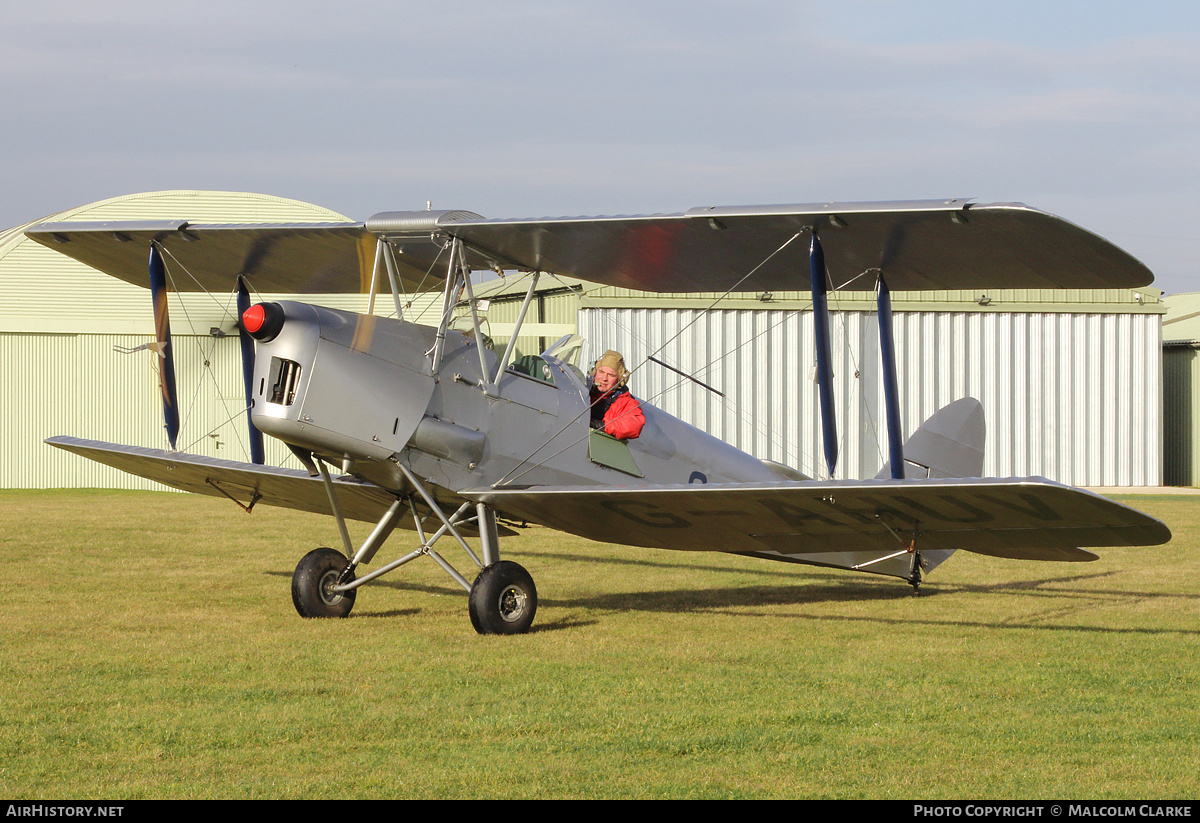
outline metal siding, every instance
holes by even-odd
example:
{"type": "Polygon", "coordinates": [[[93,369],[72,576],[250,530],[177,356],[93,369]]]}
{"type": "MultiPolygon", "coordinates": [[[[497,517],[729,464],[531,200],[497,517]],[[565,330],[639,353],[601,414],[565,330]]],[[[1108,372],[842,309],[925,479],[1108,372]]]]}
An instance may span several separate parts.
{"type": "MultiPolygon", "coordinates": [[[[1160,351],[1157,315],[1115,315],[910,312],[895,314],[899,375],[905,390],[901,408],[906,435],[943,404],[969,394],[983,402],[988,423],[985,475],[1041,475],[1077,485],[1156,485],[1161,482],[1160,351]]],[[[810,312],[596,309],[579,312],[580,332],[603,347],[621,349],[632,368],[666,342],[657,356],[727,393],[724,399],[651,363],[639,366],[631,383],[637,395],[756,455],[791,465],[812,476],[823,477],[810,312]]],[[[151,484],[44,446],[44,437],[60,433],[157,447],[164,444],[153,357],[149,353],[117,354],[113,345],[132,347],[150,341],[149,335],[0,334],[5,403],[0,425],[10,456],[0,474],[3,487],[92,486],[147,489],[151,484]]],[[[865,312],[837,312],[833,318],[835,388],[841,449],[837,477],[872,477],[883,462],[884,420],[875,317],[865,312]]],[[[177,330],[184,446],[201,453],[244,460],[244,421],[235,337],[217,338],[177,330]]],[[[194,306],[189,317],[202,329],[224,309],[213,304],[207,317],[194,306]]],[[[270,440],[268,460],[279,463],[290,459],[284,447],[270,440]]]]}
{"type": "MultiPolygon", "coordinates": [[[[0,488],[94,487],[147,489],[161,486],[44,445],[45,437],[66,434],[105,441],[166,448],[154,355],[144,351],[122,355],[113,346],[134,347],[153,340],[150,336],[0,334],[0,356],[9,367],[3,370],[4,401],[0,429],[9,457],[0,468],[0,488]]],[[[218,338],[177,335],[174,339],[177,351],[182,424],[179,448],[195,453],[237,460],[249,460],[237,337],[218,338]]],[[[267,462],[301,468],[282,444],[268,439],[267,462]]]]}
{"type": "MultiPolygon", "coordinates": [[[[894,314],[902,418],[906,437],[940,407],[962,396],[974,396],[984,405],[988,428],[984,472],[988,476],[1041,476],[1082,486],[1157,485],[1161,482],[1161,436],[1159,314],[920,312],[894,314]]],[[[580,311],[580,333],[594,343],[592,352],[616,347],[637,370],[631,384],[635,394],[756,456],[787,463],[814,477],[825,477],[816,389],[811,377],[814,358],[810,312],[757,310],[674,311],[626,308],[585,308],[580,311]],[[725,400],[644,360],[651,353],[726,393],[725,400]]],[[[873,313],[832,312],[835,392],[841,457],[835,476],[850,479],[873,477],[884,461],[886,433],[876,325],[873,313]]]]}
{"type": "Polygon", "coordinates": [[[1193,345],[1167,347],[1163,354],[1164,396],[1164,482],[1169,485],[1182,486],[1196,486],[1200,480],[1200,449],[1196,449],[1196,433],[1200,431],[1200,407],[1195,398],[1195,387],[1200,385],[1200,351],[1193,345]]]}

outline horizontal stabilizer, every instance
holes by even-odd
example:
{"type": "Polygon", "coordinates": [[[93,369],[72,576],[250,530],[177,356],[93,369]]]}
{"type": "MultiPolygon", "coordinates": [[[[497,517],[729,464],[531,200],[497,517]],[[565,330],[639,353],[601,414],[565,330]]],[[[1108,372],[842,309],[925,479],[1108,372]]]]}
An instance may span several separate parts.
{"type": "Polygon", "coordinates": [[[1093,560],[1097,555],[1076,547],[1158,545],[1170,539],[1170,531],[1162,522],[1099,495],[1039,478],[971,479],[756,483],[622,487],[540,487],[479,489],[460,492],[462,496],[492,505],[500,512],[598,541],[668,549],[737,552],[773,551],[788,555],[873,551],[892,553],[911,544],[922,550],[961,549],[1006,558],[1038,560],[1093,560]]]}

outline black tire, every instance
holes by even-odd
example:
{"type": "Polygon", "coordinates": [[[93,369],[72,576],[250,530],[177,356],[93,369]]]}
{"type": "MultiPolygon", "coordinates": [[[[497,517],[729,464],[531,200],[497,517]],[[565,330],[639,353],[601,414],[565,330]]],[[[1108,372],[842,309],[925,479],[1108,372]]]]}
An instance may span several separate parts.
{"type": "Polygon", "coordinates": [[[348,616],[354,604],[356,589],[343,592],[330,591],[348,565],[347,557],[332,548],[318,548],[305,555],[297,565],[292,580],[292,597],[295,608],[302,618],[339,618],[348,616]]]}
{"type": "Polygon", "coordinates": [[[527,632],[531,626],[535,616],[537,605],[537,594],[533,579],[523,567],[511,561],[499,561],[483,569],[477,577],[472,587],[469,598],[469,611],[472,624],[479,634],[518,634],[527,632]]]}

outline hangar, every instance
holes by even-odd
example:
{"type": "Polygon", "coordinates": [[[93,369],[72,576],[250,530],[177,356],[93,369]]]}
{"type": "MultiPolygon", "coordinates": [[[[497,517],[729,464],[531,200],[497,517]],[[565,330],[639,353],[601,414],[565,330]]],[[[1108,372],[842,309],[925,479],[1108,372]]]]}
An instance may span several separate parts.
{"type": "MultiPolygon", "coordinates": [[[[1109,290],[892,293],[903,415],[908,432],[943,404],[970,394],[984,403],[989,429],[984,473],[997,476],[1037,475],[1082,486],[1159,485],[1162,481],[1162,302],[1157,290],[1109,290]]],[[[809,304],[805,292],[750,295],[658,295],[596,286],[567,278],[546,277],[520,347],[528,353],[576,329],[584,340],[583,362],[615,347],[636,370],[634,394],[750,453],[822,478],[809,304]]],[[[154,484],[48,448],[41,440],[56,433],[150,446],[165,445],[152,357],[139,347],[153,339],[149,295],[24,239],[22,226],[0,233],[0,279],[9,298],[0,313],[0,352],[4,357],[4,401],[0,422],[9,451],[0,486],[8,488],[89,487],[150,488],[154,484]]],[[[233,295],[175,296],[171,303],[184,425],[180,448],[230,459],[246,459],[233,295]]],[[[874,301],[870,293],[844,292],[830,299],[842,458],[835,475],[847,479],[873,477],[883,461],[882,408],[874,301]]],[[[327,222],[348,218],[312,204],[251,193],[173,191],[117,197],[54,215],[54,220],[184,219],[217,222],[327,222]]],[[[515,318],[524,288],[513,276],[480,285],[490,298],[489,333],[499,341],[515,318]]],[[[317,294],[311,302],[365,312],[365,297],[317,294]]],[[[405,311],[410,320],[429,316],[425,303],[415,297],[405,311]]],[[[267,460],[282,463],[292,460],[283,447],[271,443],[267,460]]]]}
{"type": "MultiPolygon", "coordinates": [[[[105,488],[162,488],[154,484],[43,445],[44,437],[66,433],[93,439],[165,448],[154,356],[140,347],[153,340],[153,318],[148,290],[120,282],[23,237],[24,225],[0,232],[0,286],[6,296],[0,315],[0,362],[4,363],[0,427],[8,456],[0,467],[0,488],[100,487],[105,488]]],[[[231,459],[245,459],[243,428],[236,420],[245,408],[239,373],[233,294],[171,299],[183,412],[188,425],[179,445],[194,452],[231,459]]],[[[91,221],[156,219],[187,214],[187,219],[217,222],[318,222],[348,219],[332,211],[307,203],[253,193],[190,191],[163,191],[118,197],[82,206],[42,219],[91,221]]],[[[361,300],[342,296],[325,301],[354,309],[361,300]]],[[[267,459],[283,461],[287,449],[271,444],[267,459]]]]}
{"type": "MultiPolygon", "coordinates": [[[[901,411],[906,433],[952,400],[971,395],[983,404],[988,428],[984,467],[985,476],[1040,476],[1076,486],[1155,486],[1161,484],[1161,299],[1158,290],[1001,290],[986,294],[955,292],[892,292],[892,304],[901,411]]],[[[725,393],[725,398],[661,369],[647,368],[636,389],[670,412],[759,457],[784,463],[814,477],[824,477],[814,365],[812,318],[807,293],[725,297],[714,311],[714,295],[681,302],[611,290],[588,294],[589,304],[580,311],[580,334],[623,350],[636,362],[661,347],[670,363],[725,393]]],[[[847,479],[873,478],[886,459],[885,417],[874,294],[845,291],[830,303],[841,459],[838,475],[847,479]]]]}
{"type": "Polygon", "coordinates": [[[1200,293],[1173,294],[1164,300],[1166,311],[1163,321],[1163,392],[1164,436],[1164,484],[1175,486],[1200,486],[1200,404],[1196,403],[1197,391],[1200,386],[1200,293]]]}

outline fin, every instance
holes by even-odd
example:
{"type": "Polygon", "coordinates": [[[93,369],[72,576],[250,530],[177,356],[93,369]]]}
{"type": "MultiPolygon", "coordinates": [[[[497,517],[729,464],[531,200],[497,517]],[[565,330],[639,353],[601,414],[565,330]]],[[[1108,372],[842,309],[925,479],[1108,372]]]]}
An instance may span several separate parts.
{"type": "MultiPolygon", "coordinates": [[[[905,476],[912,479],[975,477],[982,477],[986,428],[982,405],[975,398],[966,397],[948,404],[928,418],[904,444],[905,476]]],[[[883,467],[875,479],[887,479],[891,477],[889,461],[883,467]]]]}

